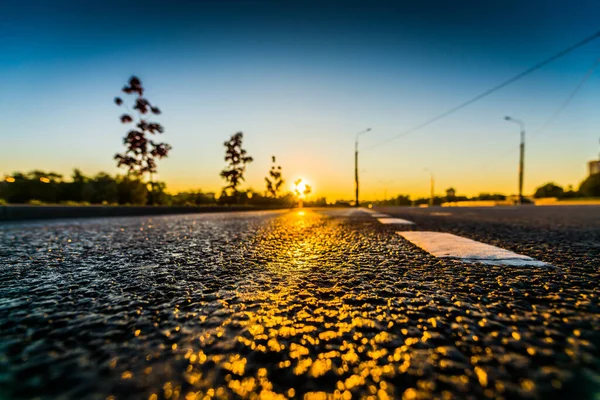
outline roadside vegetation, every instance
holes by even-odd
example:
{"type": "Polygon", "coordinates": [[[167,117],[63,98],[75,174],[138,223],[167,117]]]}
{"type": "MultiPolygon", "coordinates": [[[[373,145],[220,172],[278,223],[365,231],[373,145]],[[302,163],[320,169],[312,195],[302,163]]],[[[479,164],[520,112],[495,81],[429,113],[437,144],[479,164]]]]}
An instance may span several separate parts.
{"type": "MultiPolygon", "coordinates": [[[[451,195],[449,196],[435,196],[433,200],[433,205],[439,205],[450,202],[469,201],[507,201],[507,196],[500,194],[481,193],[480,195],[473,197],[451,195]]],[[[371,202],[371,204],[385,206],[420,206],[429,204],[431,198],[412,198],[408,195],[400,195],[388,199],[379,201],[371,202]]]]}
{"type": "MultiPolygon", "coordinates": [[[[580,185],[578,190],[574,190],[573,186],[569,185],[566,190],[562,187],[552,182],[547,183],[537,188],[533,196],[534,199],[549,199],[549,198],[566,201],[595,201],[600,200],[600,174],[592,174],[585,179],[580,185]]],[[[498,194],[482,193],[477,196],[472,197],[462,196],[457,196],[452,192],[445,196],[434,196],[433,205],[440,205],[444,203],[448,203],[466,201],[490,201],[503,202],[510,201],[510,197],[502,194],[498,194]]],[[[431,198],[421,198],[411,199],[410,195],[402,195],[379,201],[369,202],[370,204],[382,206],[417,206],[429,204],[431,198]]],[[[526,202],[532,203],[531,200],[525,199],[526,202]]]]}
{"type": "MultiPolygon", "coordinates": [[[[114,99],[115,104],[125,110],[118,118],[128,129],[123,139],[125,150],[113,157],[123,173],[114,175],[103,172],[88,177],[78,169],[74,169],[70,179],[65,179],[62,174],[37,170],[25,173],[15,172],[0,181],[0,205],[11,204],[113,205],[167,205],[178,206],[237,205],[291,207],[301,203],[307,206],[350,206],[351,202],[341,201],[328,204],[325,198],[308,199],[313,189],[301,180],[294,181],[295,190],[283,192],[284,177],[282,168],[272,155],[272,165],[265,178],[265,190],[261,191],[241,187],[245,179],[246,167],[254,160],[243,147],[243,132],[234,133],[228,141],[224,142],[226,167],[219,174],[226,183],[220,194],[198,190],[169,194],[165,182],[154,181],[158,168],[158,160],[168,157],[172,149],[168,143],[155,140],[166,131],[161,124],[149,119],[161,115],[161,110],[144,96],[145,90],[140,79],[133,75],[121,91],[129,102],[120,97],[114,99]]],[[[533,198],[580,199],[600,198],[600,174],[593,174],[583,181],[576,192],[570,185],[567,190],[551,182],[537,188],[533,198]]],[[[456,196],[453,189],[448,189],[447,196],[435,196],[432,204],[437,205],[449,202],[470,201],[508,201],[505,195],[483,193],[475,197],[456,196]]],[[[368,203],[376,205],[415,206],[430,204],[430,198],[411,199],[408,195],[399,195],[392,198],[368,203]]]]}
{"type": "Polygon", "coordinates": [[[600,174],[592,174],[587,177],[580,185],[578,190],[574,190],[570,184],[566,190],[562,187],[552,182],[547,183],[539,187],[534,194],[534,198],[538,199],[545,198],[555,198],[559,200],[590,199],[600,197],[600,174]]]}
{"type": "MultiPolygon", "coordinates": [[[[51,204],[74,205],[161,205],[184,206],[227,205],[233,204],[256,206],[270,206],[291,207],[296,205],[298,199],[292,192],[280,193],[276,196],[251,189],[238,189],[234,196],[218,196],[213,192],[199,190],[187,191],[171,194],[167,192],[165,182],[153,182],[153,185],[127,175],[110,175],[106,173],[99,173],[93,176],[87,176],[77,169],[67,178],[57,173],[41,171],[33,171],[26,173],[17,172],[0,182],[0,204],[29,204],[34,205],[51,204]]],[[[325,199],[316,199],[305,203],[305,205],[326,205],[325,199]]]]}
{"type": "MultiPolygon", "coordinates": [[[[200,190],[171,194],[166,191],[166,183],[154,180],[158,170],[158,160],[168,157],[172,148],[168,143],[155,140],[166,131],[161,124],[149,119],[161,115],[161,110],[144,96],[145,89],[138,77],[132,76],[121,90],[125,98],[116,97],[113,103],[125,110],[118,118],[128,129],[123,139],[125,150],[113,157],[123,173],[114,175],[102,172],[90,177],[75,168],[69,180],[59,173],[36,170],[27,173],[15,172],[0,181],[0,205],[9,203],[37,205],[48,204],[77,205],[169,205],[176,206],[237,205],[289,207],[297,204],[299,197],[292,192],[282,192],[283,181],[281,165],[273,166],[266,178],[265,191],[256,191],[251,188],[242,189],[241,185],[245,180],[246,166],[254,160],[242,146],[243,132],[236,132],[225,144],[225,160],[228,166],[220,173],[226,184],[220,195],[200,190]]],[[[326,205],[325,198],[304,203],[308,205],[326,205]]]]}

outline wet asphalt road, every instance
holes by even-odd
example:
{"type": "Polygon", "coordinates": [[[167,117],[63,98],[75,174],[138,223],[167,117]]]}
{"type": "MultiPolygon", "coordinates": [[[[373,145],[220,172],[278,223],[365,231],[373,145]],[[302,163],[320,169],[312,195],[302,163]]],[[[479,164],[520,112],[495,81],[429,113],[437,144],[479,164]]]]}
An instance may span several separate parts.
{"type": "Polygon", "coordinates": [[[345,210],[239,213],[120,218],[0,225],[0,398],[136,399],[271,398],[393,398],[416,399],[443,398],[597,398],[600,392],[600,315],[598,281],[600,274],[600,217],[596,209],[510,211],[389,209],[382,210],[417,222],[415,229],[446,231],[502,247],[552,263],[556,268],[493,267],[434,258],[401,238],[393,226],[383,225],[364,213],[345,210]]]}

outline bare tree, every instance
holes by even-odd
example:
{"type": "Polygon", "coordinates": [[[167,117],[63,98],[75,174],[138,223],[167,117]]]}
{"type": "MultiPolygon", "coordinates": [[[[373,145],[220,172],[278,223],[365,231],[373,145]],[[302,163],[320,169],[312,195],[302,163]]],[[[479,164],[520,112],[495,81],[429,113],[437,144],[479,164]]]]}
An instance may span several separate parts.
{"type": "Polygon", "coordinates": [[[267,192],[272,198],[277,198],[280,190],[285,181],[283,180],[282,175],[281,166],[276,166],[276,157],[272,155],[272,163],[273,163],[269,172],[270,177],[265,177],[266,184],[267,188],[267,192]]]}

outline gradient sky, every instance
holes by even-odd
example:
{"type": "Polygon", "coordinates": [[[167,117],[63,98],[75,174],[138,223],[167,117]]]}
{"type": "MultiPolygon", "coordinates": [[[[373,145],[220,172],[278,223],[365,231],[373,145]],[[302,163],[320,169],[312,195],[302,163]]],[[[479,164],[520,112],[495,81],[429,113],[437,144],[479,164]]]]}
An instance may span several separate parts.
{"type": "Polygon", "coordinates": [[[505,114],[524,120],[527,126],[525,193],[548,181],[578,186],[587,174],[586,162],[598,157],[600,130],[600,70],[596,70],[566,109],[545,131],[535,133],[569,95],[600,55],[600,38],[520,81],[420,131],[378,147],[371,147],[468,99],[598,31],[599,1],[407,1],[385,2],[183,1],[0,1],[0,175],[33,169],[52,170],[69,176],[75,166],[87,174],[118,171],[112,156],[123,149],[122,138],[127,129],[118,122],[120,111],[112,101],[132,74],[139,76],[147,89],[147,97],[164,111],[159,120],[167,130],[161,139],[174,146],[169,158],[159,162],[159,178],[167,183],[169,190],[199,189],[219,192],[224,183],[218,175],[223,166],[224,141],[237,130],[245,132],[245,146],[256,161],[248,166],[246,186],[262,192],[271,154],[277,156],[288,183],[301,176],[313,184],[315,196],[352,199],[354,134],[369,126],[374,130],[361,137],[361,171],[363,199],[401,193],[428,196],[428,168],[435,173],[438,194],[452,185],[461,196],[487,192],[516,193],[519,128],[503,120],[505,114]]]}

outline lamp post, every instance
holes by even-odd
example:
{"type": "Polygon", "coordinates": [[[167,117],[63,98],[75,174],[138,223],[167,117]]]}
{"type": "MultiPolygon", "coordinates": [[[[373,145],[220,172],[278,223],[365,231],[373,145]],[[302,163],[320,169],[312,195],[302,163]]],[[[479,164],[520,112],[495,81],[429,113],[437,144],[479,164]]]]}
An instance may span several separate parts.
{"type": "Polygon", "coordinates": [[[355,145],[355,207],[359,207],[359,185],[358,164],[358,140],[359,136],[368,132],[371,131],[371,127],[366,129],[356,134],[355,145]]]}
{"type": "Polygon", "coordinates": [[[430,176],[430,195],[429,206],[432,207],[433,207],[434,203],[434,188],[435,180],[434,175],[431,170],[430,170],[427,168],[423,169],[428,172],[429,172],[430,176]]]}
{"type": "Polygon", "coordinates": [[[523,191],[524,169],[524,162],[525,140],[525,127],[523,122],[517,119],[513,118],[509,116],[505,116],[505,120],[518,124],[520,128],[520,146],[519,169],[519,205],[523,205],[523,191]]]}

